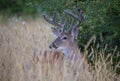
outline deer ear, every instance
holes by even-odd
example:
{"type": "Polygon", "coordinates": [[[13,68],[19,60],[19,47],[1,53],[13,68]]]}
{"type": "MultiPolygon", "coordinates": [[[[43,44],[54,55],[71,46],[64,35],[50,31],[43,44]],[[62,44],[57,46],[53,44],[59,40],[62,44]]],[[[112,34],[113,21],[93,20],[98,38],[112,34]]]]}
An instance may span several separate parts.
{"type": "Polygon", "coordinates": [[[79,28],[77,27],[76,27],[72,29],[71,34],[73,38],[73,40],[78,36],[79,32],[79,28]]]}
{"type": "Polygon", "coordinates": [[[60,33],[58,29],[51,27],[53,28],[51,28],[53,33],[57,36],[59,36],[60,33]]]}

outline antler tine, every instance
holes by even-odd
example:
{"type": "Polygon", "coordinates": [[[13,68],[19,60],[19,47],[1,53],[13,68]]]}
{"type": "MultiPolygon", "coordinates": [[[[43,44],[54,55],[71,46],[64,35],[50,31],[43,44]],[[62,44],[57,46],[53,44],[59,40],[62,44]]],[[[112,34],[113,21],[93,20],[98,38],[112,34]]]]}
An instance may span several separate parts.
{"type": "Polygon", "coordinates": [[[74,27],[78,27],[81,22],[83,19],[82,12],[80,10],[80,13],[76,7],[74,9],[76,13],[77,14],[74,14],[70,11],[64,11],[65,13],[74,18],[78,21],[77,25],[74,27]]]}
{"type": "Polygon", "coordinates": [[[60,24],[61,23],[62,26],[61,31],[64,31],[66,26],[67,26],[67,21],[65,20],[65,16],[64,15],[62,16],[60,22],[61,20],[60,24]]]}
{"type": "Polygon", "coordinates": [[[73,29],[74,21],[75,20],[72,20],[70,26],[69,30],[67,31],[71,31],[73,29]]]}
{"type": "Polygon", "coordinates": [[[51,24],[57,26],[61,27],[62,26],[55,21],[56,16],[55,12],[53,15],[53,19],[48,18],[48,17],[45,13],[43,16],[46,21],[51,24]]]}
{"type": "Polygon", "coordinates": [[[75,28],[79,26],[82,20],[83,20],[82,11],[80,11],[78,15],[79,21],[75,27],[75,28]]]}
{"type": "Polygon", "coordinates": [[[77,7],[74,7],[74,9],[79,19],[79,21],[82,21],[83,17],[82,15],[82,11],[78,11],[77,7]]]}
{"type": "Polygon", "coordinates": [[[55,26],[58,26],[61,31],[64,31],[66,25],[67,25],[66,21],[63,25],[63,21],[65,19],[61,19],[62,21],[61,23],[57,23],[56,20],[56,13],[54,11],[52,19],[48,18],[48,16],[44,14],[45,15],[43,15],[45,20],[49,23],[55,26]]]}
{"type": "Polygon", "coordinates": [[[56,12],[53,12],[53,20],[55,23],[56,16],[56,12]]]}

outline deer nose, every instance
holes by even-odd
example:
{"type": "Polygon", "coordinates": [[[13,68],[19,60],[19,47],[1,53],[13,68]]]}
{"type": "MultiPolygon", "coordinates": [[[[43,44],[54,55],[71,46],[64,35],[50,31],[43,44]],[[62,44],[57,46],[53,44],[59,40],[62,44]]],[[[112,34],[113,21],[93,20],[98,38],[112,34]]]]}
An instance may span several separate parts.
{"type": "Polygon", "coordinates": [[[57,49],[57,47],[54,43],[53,46],[53,48],[57,49]]]}
{"type": "Polygon", "coordinates": [[[50,49],[54,48],[57,49],[58,48],[53,42],[49,47],[50,49]]]}
{"type": "Polygon", "coordinates": [[[52,49],[52,46],[50,44],[49,48],[52,49]]]}

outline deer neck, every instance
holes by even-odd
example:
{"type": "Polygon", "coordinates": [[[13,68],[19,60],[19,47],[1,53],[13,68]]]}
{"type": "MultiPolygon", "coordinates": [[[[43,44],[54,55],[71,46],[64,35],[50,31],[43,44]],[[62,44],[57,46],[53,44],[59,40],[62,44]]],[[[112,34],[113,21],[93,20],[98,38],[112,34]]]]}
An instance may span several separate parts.
{"type": "Polygon", "coordinates": [[[76,43],[71,43],[71,45],[67,48],[63,50],[62,50],[66,58],[67,57],[69,59],[73,59],[73,58],[77,59],[81,59],[82,57],[80,54],[78,47],[76,43]]]}
{"type": "Polygon", "coordinates": [[[64,50],[63,51],[64,55],[74,54],[77,55],[78,53],[78,48],[74,48],[74,46],[72,46],[64,50]]]}

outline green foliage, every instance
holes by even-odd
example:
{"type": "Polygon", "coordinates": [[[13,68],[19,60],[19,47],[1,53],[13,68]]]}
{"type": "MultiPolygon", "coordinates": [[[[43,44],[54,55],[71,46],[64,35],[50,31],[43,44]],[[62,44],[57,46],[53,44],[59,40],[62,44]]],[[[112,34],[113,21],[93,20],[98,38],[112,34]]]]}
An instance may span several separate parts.
{"type": "Polygon", "coordinates": [[[0,4],[0,9],[1,13],[4,13],[8,15],[11,14],[22,14],[20,13],[25,14],[31,14],[36,12],[36,7],[33,2],[32,0],[0,0],[1,6],[0,4]]]}
{"type": "MultiPolygon", "coordinates": [[[[109,51],[113,49],[116,45],[118,46],[118,50],[120,50],[120,14],[120,0],[0,0],[1,5],[0,6],[0,12],[3,13],[8,14],[6,15],[13,14],[23,14],[25,15],[39,13],[46,13],[50,15],[55,11],[58,13],[58,20],[62,13],[63,13],[64,9],[73,9],[73,6],[77,6],[77,8],[83,11],[84,19],[85,20],[81,23],[82,29],[81,27],[80,31],[78,38],[78,41],[77,39],[80,48],[84,48],[83,46],[89,41],[90,37],[95,34],[97,38],[97,43],[101,43],[100,44],[102,48],[105,44],[108,44],[111,49],[107,51],[109,51]],[[101,41],[102,40],[104,41],[101,41]]],[[[71,19],[69,18],[67,18],[70,23],[71,19]]],[[[69,25],[68,26],[69,28],[69,25]]]]}
{"type": "Polygon", "coordinates": [[[79,40],[77,41],[81,43],[79,44],[80,46],[85,44],[90,38],[94,33],[97,37],[97,42],[98,40],[97,44],[98,43],[102,42],[100,40],[100,34],[102,34],[103,42],[101,43],[102,45],[109,44],[109,45],[111,48],[111,49],[115,47],[117,45],[119,48],[120,46],[120,27],[119,29],[120,25],[120,14],[119,16],[120,8],[120,1],[118,0],[115,1],[111,0],[106,0],[104,1],[99,0],[95,1],[89,1],[79,2],[78,0],[77,5],[77,6],[81,8],[84,12],[84,20],[81,25],[82,25],[83,29],[81,30],[79,31],[81,31],[78,38],[79,40]],[[81,44],[82,41],[83,44],[81,44]],[[119,9],[116,9],[117,8],[119,9]]]}

